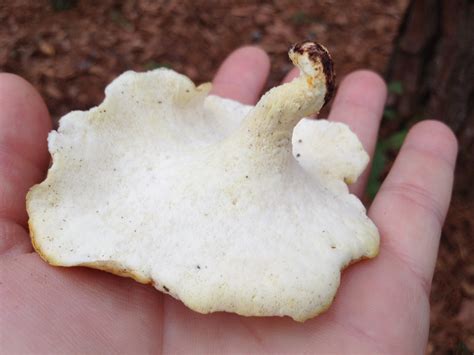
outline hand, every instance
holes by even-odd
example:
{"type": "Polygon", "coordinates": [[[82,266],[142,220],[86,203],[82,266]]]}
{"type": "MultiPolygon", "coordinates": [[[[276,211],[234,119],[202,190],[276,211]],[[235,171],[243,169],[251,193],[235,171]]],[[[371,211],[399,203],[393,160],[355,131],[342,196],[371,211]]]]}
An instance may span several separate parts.
{"type": "MultiPolygon", "coordinates": [[[[14,75],[0,74],[0,329],[2,351],[6,353],[120,353],[129,354],[158,353],[300,353],[377,354],[384,353],[423,354],[427,341],[429,322],[429,294],[441,229],[450,200],[457,146],[455,137],[447,127],[437,121],[423,121],[411,129],[392,169],[369,210],[369,215],[380,229],[382,250],[377,258],[355,264],[344,271],[341,285],[334,303],[326,313],[302,324],[287,318],[247,318],[225,313],[202,315],[191,311],[179,302],[147,286],[102,272],[83,268],[61,268],[48,266],[33,252],[28,234],[25,195],[29,187],[43,179],[49,160],[46,144],[47,133],[51,128],[47,110],[41,98],[29,84],[14,75]]],[[[346,122],[360,138],[368,152],[372,155],[386,96],[386,87],[381,78],[372,72],[358,71],[343,79],[328,119],[346,122]]],[[[269,70],[269,58],[259,49],[247,47],[236,51],[223,63],[214,80],[214,93],[250,104],[257,102],[269,70]]],[[[354,194],[361,195],[367,180],[367,173],[352,187],[354,194]]]]}

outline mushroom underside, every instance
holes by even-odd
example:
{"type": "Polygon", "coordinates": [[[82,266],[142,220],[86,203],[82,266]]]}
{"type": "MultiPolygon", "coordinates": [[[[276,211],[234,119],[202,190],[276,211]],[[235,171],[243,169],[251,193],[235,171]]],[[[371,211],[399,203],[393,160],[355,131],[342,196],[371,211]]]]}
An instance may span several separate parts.
{"type": "Polygon", "coordinates": [[[135,278],[138,282],[150,283],[199,312],[229,311],[248,316],[284,315],[303,321],[323,311],[330,305],[338,287],[341,270],[353,261],[365,257],[373,257],[378,253],[379,235],[360,201],[349,193],[346,183],[355,181],[367,165],[368,157],[357,138],[346,125],[322,120],[300,119],[324,104],[326,91],[317,70],[313,82],[308,82],[306,72],[294,82],[270,90],[254,108],[208,94],[210,85],[195,86],[189,79],[170,70],[159,69],[146,73],[126,72],[107,87],[105,100],[101,105],[86,112],[72,112],[61,119],[59,130],[50,133],[48,147],[54,159],[46,180],[32,189],[26,198],[34,247],[47,262],[61,266],[87,266],[135,278]]]}

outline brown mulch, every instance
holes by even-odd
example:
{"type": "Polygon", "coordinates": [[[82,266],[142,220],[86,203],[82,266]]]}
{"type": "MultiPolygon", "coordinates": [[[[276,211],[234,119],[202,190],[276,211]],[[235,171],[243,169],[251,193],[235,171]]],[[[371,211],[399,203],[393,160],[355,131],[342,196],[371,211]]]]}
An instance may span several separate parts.
{"type": "Polygon", "coordinates": [[[50,1],[16,0],[0,11],[1,34],[0,41],[0,65],[3,70],[18,73],[34,84],[44,96],[53,117],[57,118],[73,109],[87,109],[101,102],[105,85],[125,70],[145,70],[160,66],[167,66],[185,74],[197,82],[210,81],[219,64],[233,50],[242,45],[255,44],[265,49],[272,57],[272,72],[268,86],[276,85],[292,67],[287,58],[288,45],[303,39],[313,39],[327,44],[336,63],[339,78],[357,68],[367,67],[382,72],[391,49],[391,41],[407,0],[394,1],[391,5],[372,4],[368,1],[350,2],[325,0],[315,6],[313,0],[299,1],[298,6],[292,1],[260,1],[258,5],[248,1],[79,1],[71,10],[55,12],[50,1]]]}
{"type": "MultiPolygon", "coordinates": [[[[347,73],[359,68],[369,68],[383,74],[392,49],[392,42],[408,0],[381,2],[365,0],[353,1],[332,0],[270,1],[144,1],[41,0],[36,1],[18,0],[7,3],[0,0],[0,70],[18,74],[30,81],[43,94],[55,122],[63,114],[76,109],[87,109],[101,102],[105,85],[125,70],[146,70],[162,66],[170,67],[185,74],[198,83],[211,80],[219,64],[234,48],[249,44],[259,45],[271,55],[272,69],[268,87],[276,85],[291,68],[287,55],[288,45],[303,39],[312,39],[327,45],[335,62],[339,80],[347,73]],[[52,4],[70,9],[58,11],[52,4]]],[[[430,339],[427,353],[438,354],[459,352],[464,348],[474,349],[474,266],[471,260],[474,247],[468,237],[472,235],[472,191],[468,177],[474,178],[471,173],[462,173],[466,167],[462,163],[458,169],[454,199],[444,230],[432,291],[432,315],[430,339]]]]}

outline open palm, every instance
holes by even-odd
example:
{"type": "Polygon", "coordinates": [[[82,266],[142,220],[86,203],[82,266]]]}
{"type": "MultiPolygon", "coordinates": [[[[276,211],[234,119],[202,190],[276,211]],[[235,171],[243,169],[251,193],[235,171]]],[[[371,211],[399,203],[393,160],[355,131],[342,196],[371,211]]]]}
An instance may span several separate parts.
{"type": "MultiPolygon", "coordinates": [[[[376,259],[359,263],[347,269],[343,274],[340,288],[333,305],[326,313],[302,324],[287,318],[247,318],[225,313],[202,315],[191,311],[177,301],[153,289],[133,281],[90,269],[52,267],[43,262],[32,249],[28,236],[24,196],[30,187],[43,179],[49,160],[45,139],[50,128],[48,112],[41,98],[29,84],[14,75],[0,74],[0,324],[1,353],[118,353],[129,354],[160,353],[303,353],[379,354],[383,353],[422,354],[427,341],[429,322],[429,293],[437,252],[441,228],[450,199],[454,166],[457,149],[456,139],[448,128],[439,122],[425,120],[412,128],[390,173],[369,210],[369,215],[378,226],[381,236],[381,252],[376,259]]],[[[328,119],[346,122],[358,136],[369,153],[373,152],[386,94],[385,84],[376,74],[366,71],[357,71],[343,80],[328,119]]],[[[268,75],[269,61],[265,53],[253,46],[236,50],[221,66],[214,81],[214,93],[250,104],[256,103],[268,75]]],[[[367,171],[351,189],[355,194],[361,195],[367,179],[367,171]]]]}

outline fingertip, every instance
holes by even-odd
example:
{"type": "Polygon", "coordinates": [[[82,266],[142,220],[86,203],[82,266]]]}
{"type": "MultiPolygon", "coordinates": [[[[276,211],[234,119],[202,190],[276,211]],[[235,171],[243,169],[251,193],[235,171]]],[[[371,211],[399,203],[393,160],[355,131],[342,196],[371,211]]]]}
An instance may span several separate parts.
{"type": "MultiPolygon", "coordinates": [[[[387,86],[385,80],[377,73],[371,70],[363,69],[352,72],[343,78],[340,84],[340,88],[355,88],[359,91],[361,95],[368,92],[373,93],[377,93],[378,98],[385,102],[387,94],[387,86]]],[[[370,104],[370,101],[366,103],[370,104]]]]}
{"type": "Polygon", "coordinates": [[[247,46],[243,46],[239,48],[232,52],[228,59],[235,57],[245,57],[249,60],[253,61],[255,66],[263,70],[263,69],[270,70],[270,59],[268,55],[265,50],[257,46],[249,45],[247,46]]]}
{"type": "MultiPolygon", "coordinates": [[[[358,70],[345,76],[341,82],[330,114],[329,119],[346,123],[356,130],[360,127],[363,130],[370,128],[372,132],[373,128],[377,127],[381,118],[387,95],[387,87],[383,78],[378,74],[369,70],[358,70]]],[[[360,137],[364,143],[366,137],[360,137]]]]}
{"type": "Polygon", "coordinates": [[[223,97],[234,99],[245,104],[255,104],[259,97],[268,76],[270,69],[270,59],[264,50],[255,46],[244,46],[236,50],[229,55],[222,64],[217,72],[213,81],[213,88],[212,93],[223,97]]]}
{"type": "Polygon", "coordinates": [[[343,78],[341,82],[360,81],[364,81],[369,83],[376,87],[380,90],[386,90],[386,85],[385,81],[381,75],[374,71],[369,69],[359,69],[350,73],[343,78]]]}
{"type": "Polygon", "coordinates": [[[39,110],[38,114],[38,118],[47,123],[50,123],[48,110],[42,98],[36,89],[26,80],[20,76],[10,73],[0,73],[0,100],[2,100],[6,103],[16,101],[19,99],[23,100],[25,98],[29,98],[28,106],[36,106],[35,109],[39,110]]]}
{"type": "Polygon", "coordinates": [[[12,73],[8,73],[4,72],[5,73],[0,73],[0,89],[3,89],[5,85],[11,84],[15,85],[18,85],[31,86],[31,84],[20,76],[17,75],[12,73]]]}
{"type": "Polygon", "coordinates": [[[457,155],[458,147],[458,140],[451,128],[441,121],[437,120],[425,120],[415,124],[409,131],[406,141],[406,147],[408,148],[415,144],[424,150],[432,152],[432,154],[442,157],[447,161],[454,164],[457,155]]]}
{"type": "Polygon", "coordinates": [[[22,156],[32,162],[38,162],[38,165],[44,166],[50,160],[47,154],[46,141],[46,137],[51,128],[51,121],[47,107],[37,90],[28,82],[24,79],[14,74],[6,73],[0,73],[0,126],[2,130],[0,133],[0,140],[2,145],[11,152],[22,156]]]}

